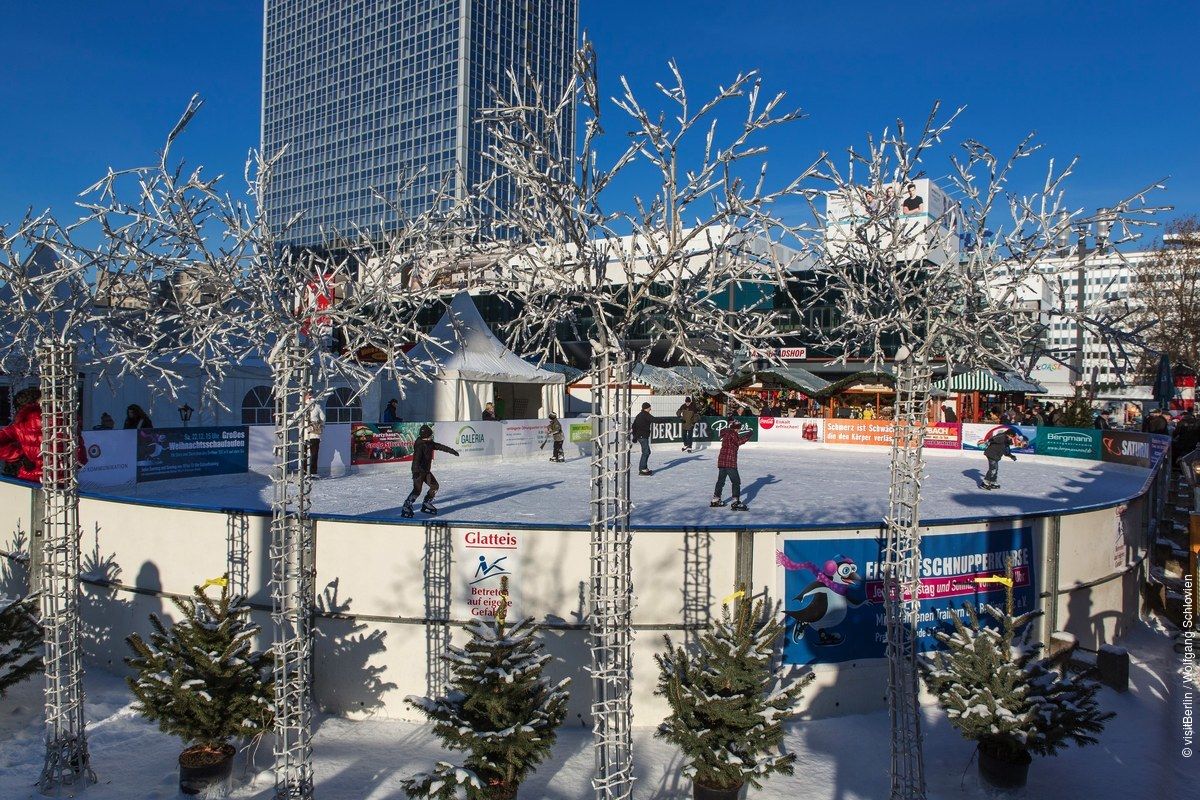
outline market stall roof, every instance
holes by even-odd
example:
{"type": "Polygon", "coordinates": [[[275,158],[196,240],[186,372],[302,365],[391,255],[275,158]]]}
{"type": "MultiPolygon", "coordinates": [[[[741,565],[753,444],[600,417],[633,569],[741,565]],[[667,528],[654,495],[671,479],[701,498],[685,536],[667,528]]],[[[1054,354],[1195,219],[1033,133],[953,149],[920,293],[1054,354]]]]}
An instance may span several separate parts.
{"type": "Polygon", "coordinates": [[[686,394],[694,389],[692,382],[671,369],[638,363],[632,366],[632,382],[644,385],[657,392],[677,394],[686,394]]]}
{"type": "Polygon", "coordinates": [[[699,366],[676,366],[669,368],[681,377],[687,383],[696,389],[707,392],[715,392],[720,390],[722,382],[712,371],[705,367],[699,366]]]}
{"type": "Polygon", "coordinates": [[[793,366],[773,367],[764,370],[743,372],[735,376],[723,386],[726,390],[738,388],[751,384],[759,377],[766,376],[774,379],[783,385],[811,396],[819,395],[829,385],[827,381],[802,368],[793,366]]]}
{"type": "MultiPolygon", "coordinates": [[[[579,369],[568,365],[549,362],[540,364],[540,369],[563,375],[567,384],[573,383],[584,374],[584,370],[579,369]]],[[[525,359],[535,367],[539,366],[536,362],[531,359],[525,359]]]]}
{"type": "Polygon", "coordinates": [[[935,387],[952,392],[966,392],[977,391],[991,394],[1010,393],[1044,394],[1048,391],[1039,383],[1026,379],[1016,372],[985,369],[976,369],[956,375],[948,379],[943,379],[935,383],[935,387]]]}
{"type": "MultiPolygon", "coordinates": [[[[857,384],[881,384],[894,389],[895,383],[895,376],[885,364],[882,371],[865,370],[853,373],[829,384],[821,391],[815,395],[821,399],[837,395],[857,384]]],[[[946,391],[935,384],[930,397],[947,397],[946,391]]]]}

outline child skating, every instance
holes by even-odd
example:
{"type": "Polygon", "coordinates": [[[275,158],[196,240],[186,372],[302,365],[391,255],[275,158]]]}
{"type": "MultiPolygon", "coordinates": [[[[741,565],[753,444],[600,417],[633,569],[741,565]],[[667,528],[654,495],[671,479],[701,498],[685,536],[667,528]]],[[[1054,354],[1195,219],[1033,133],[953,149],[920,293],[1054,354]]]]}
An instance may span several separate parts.
{"type": "Polygon", "coordinates": [[[721,497],[727,477],[731,481],[732,497],[731,510],[744,511],[749,509],[740,499],[741,482],[737,464],[738,449],[748,441],[752,434],[749,430],[742,433],[740,421],[731,419],[726,428],[721,434],[721,445],[717,460],[718,474],[713,497],[710,503],[711,508],[725,505],[721,497]]]}
{"type": "Polygon", "coordinates": [[[998,479],[998,467],[1001,459],[1006,456],[1016,462],[1016,456],[1011,453],[1012,433],[1006,426],[989,438],[984,453],[989,465],[988,470],[981,484],[982,488],[990,490],[999,488],[998,479]]]}
{"type": "Polygon", "coordinates": [[[422,491],[422,487],[427,485],[428,489],[421,507],[423,513],[435,515],[439,512],[432,502],[439,488],[439,483],[431,472],[434,452],[439,450],[456,456],[460,453],[455,449],[433,441],[433,429],[428,425],[423,425],[419,430],[418,438],[414,443],[412,465],[413,489],[405,501],[401,512],[403,517],[412,517],[414,513],[413,504],[422,491]]]}
{"type": "Polygon", "coordinates": [[[550,411],[549,416],[550,421],[547,427],[547,437],[551,439],[553,443],[553,451],[549,461],[556,462],[564,462],[563,450],[564,436],[562,423],[557,417],[556,413],[550,411]]]}

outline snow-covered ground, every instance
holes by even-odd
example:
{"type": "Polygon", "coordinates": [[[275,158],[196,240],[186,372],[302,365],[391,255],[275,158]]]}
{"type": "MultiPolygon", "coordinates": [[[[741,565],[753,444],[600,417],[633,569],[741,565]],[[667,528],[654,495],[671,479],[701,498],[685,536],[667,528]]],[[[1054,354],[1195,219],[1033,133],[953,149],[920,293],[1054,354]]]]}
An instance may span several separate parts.
{"type": "MultiPolygon", "coordinates": [[[[741,453],[742,497],[751,507],[749,514],[708,507],[716,475],[716,450],[686,454],[674,445],[657,445],[651,459],[652,476],[632,476],[635,525],[781,525],[851,523],[875,524],[886,514],[889,453],[812,448],[787,450],[746,446],[741,453]]],[[[923,488],[922,518],[927,520],[1024,514],[1111,502],[1135,495],[1146,477],[1144,471],[1109,463],[1026,458],[1001,462],[999,490],[985,491],[978,486],[988,465],[980,452],[961,456],[931,455],[923,488]]],[[[587,525],[589,497],[588,459],[579,456],[560,464],[540,460],[482,463],[438,454],[434,470],[442,488],[437,500],[441,518],[462,523],[529,523],[587,525]]],[[[314,485],[313,512],[329,514],[368,514],[399,518],[401,505],[412,484],[408,464],[360,467],[353,475],[320,479],[314,485]]],[[[271,489],[266,476],[254,474],[142,484],[129,496],[218,507],[269,508],[271,489]]]]}
{"type": "MultiPolygon", "coordinates": [[[[1122,643],[1132,651],[1131,690],[1123,695],[1106,688],[1101,695],[1102,706],[1117,713],[1096,746],[1070,749],[1057,758],[1035,760],[1024,797],[1063,800],[1123,800],[1193,796],[1200,776],[1200,755],[1183,758],[1181,661],[1163,632],[1140,625],[1122,643]]],[[[750,791],[750,798],[781,800],[876,800],[888,796],[888,717],[883,713],[790,723],[786,747],[798,756],[795,777],[773,777],[762,791],[750,791]]],[[[384,720],[353,721],[321,716],[315,736],[316,796],[322,800],[403,800],[400,778],[457,754],[443,752],[427,726],[384,720]]],[[[92,800],[153,800],[176,797],[177,775],[175,760],[182,745],[139,718],[129,707],[130,697],[121,680],[94,669],[87,674],[89,741],[99,783],[80,795],[92,800]]],[[[0,799],[41,798],[33,787],[41,766],[40,683],[36,678],[14,689],[0,704],[0,799]]],[[[985,797],[971,760],[973,745],[960,737],[936,707],[925,708],[926,762],[930,800],[985,797]]],[[[593,765],[588,733],[577,724],[564,728],[552,757],[520,790],[523,799],[569,800],[591,797],[588,783],[593,765]]],[[[680,758],[673,749],[644,729],[635,732],[636,799],[657,800],[690,798],[690,784],[679,776],[680,758]]],[[[241,782],[233,797],[266,800],[272,796],[270,741],[258,748],[254,767],[240,754],[236,773],[241,782]]]]}

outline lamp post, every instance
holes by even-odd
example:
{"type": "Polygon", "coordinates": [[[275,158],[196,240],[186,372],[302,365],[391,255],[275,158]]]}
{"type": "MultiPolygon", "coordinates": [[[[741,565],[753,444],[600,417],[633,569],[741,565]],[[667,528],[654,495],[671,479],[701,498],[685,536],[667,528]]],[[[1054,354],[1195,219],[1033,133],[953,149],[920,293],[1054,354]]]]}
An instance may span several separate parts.
{"type": "Polygon", "coordinates": [[[178,408],[178,412],[182,423],[186,427],[190,421],[194,410],[186,403],[178,408]]]}

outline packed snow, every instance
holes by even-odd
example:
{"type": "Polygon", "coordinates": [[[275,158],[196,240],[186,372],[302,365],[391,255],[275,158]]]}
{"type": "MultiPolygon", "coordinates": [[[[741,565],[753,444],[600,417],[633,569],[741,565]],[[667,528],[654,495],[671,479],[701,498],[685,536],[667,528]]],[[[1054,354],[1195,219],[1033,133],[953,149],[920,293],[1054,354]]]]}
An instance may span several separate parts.
{"type": "MultiPolygon", "coordinates": [[[[733,525],[738,526],[877,524],[886,513],[890,453],[811,448],[788,450],[747,445],[741,452],[742,499],[750,505],[749,513],[709,507],[717,471],[715,448],[684,454],[678,445],[654,445],[649,476],[636,475],[636,451],[632,480],[633,522],[643,526],[733,525]]],[[[1000,489],[987,491],[978,486],[988,465],[981,453],[929,456],[921,512],[923,520],[1019,515],[1114,502],[1137,495],[1145,479],[1146,471],[1110,463],[1022,457],[1000,464],[1000,489]]],[[[489,463],[438,454],[433,469],[442,487],[436,499],[440,519],[457,523],[587,525],[590,499],[589,459],[577,455],[560,464],[537,459],[489,463]]],[[[312,511],[317,514],[369,515],[400,519],[400,509],[412,485],[408,463],[359,467],[347,476],[322,477],[314,483],[312,511]]],[[[145,483],[128,492],[129,497],[221,508],[269,509],[272,488],[266,476],[253,474],[145,483]]]]}
{"type": "MultiPolygon", "coordinates": [[[[1140,625],[1120,642],[1131,651],[1130,690],[1121,694],[1105,687],[1099,696],[1102,707],[1117,713],[1094,747],[1070,748],[1057,758],[1035,759],[1025,793],[1005,796],[1089,800],[1191,796],[1200,773],[1196,757],[1183,757],[1184,682],[1181,675],[1182,657],[1173,651],[1171,640],[1163,631],[1140,625]]],[[[314,760],[317,797],[323,800],[402,800],[401,779],[445,761],[458,763],[459,754],[443,751],[428,726],[388,720],[354,721],[323,715],[316,723],[314,760]]],[[[761,791],[750,791],[751,800],[875,800],[888,796],[888,716],[880,713],[788,723],[787,750],[797,754],[796,775],[772,777],[761,791]]],[[[78,794],[91,800],[157,800],[176,797],[179,743],[140,718],[131,710],[131,697],[119,678],[94,668],[86,676],[89,743],[99,783],[78,794]]],[[[15,687],[0,707],[0,796],[6,800],[35,800],[42,755],[40,680],[34,679],[15,687]]],[[[977,776],[971,743],[961,738],[936,706],[924,707],[925,757],[930,800],[959,800],[988,797],[977,776]]],[[[575,719],[564,726],[552,756],[522,787],[520,797],[530,800],[577,800],[591,796],[589,782],[593,765],[589,732],[575,719]]],[[[679,754],[645,728],[635,731],[636,800],[682,800],[691,796],[679,754]]],[[[243,749],[237,760],[235,798],[266,800],[272,796],[271,743],[266,739],[254,750],[243,749]]]]}

